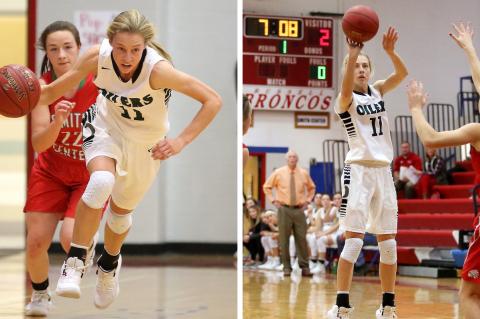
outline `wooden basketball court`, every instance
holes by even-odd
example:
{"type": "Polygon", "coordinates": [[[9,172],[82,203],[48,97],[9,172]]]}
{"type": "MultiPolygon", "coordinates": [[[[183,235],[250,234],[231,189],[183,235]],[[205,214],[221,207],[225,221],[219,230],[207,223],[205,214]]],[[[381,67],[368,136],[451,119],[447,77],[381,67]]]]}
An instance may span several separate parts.
{"type": "MultiPolygon", "coordinates": [[[[326,312],[336,301],[336,290],[335,275],[330,274],[316,275],[312,278],[302,278],[298,272],[294,272],[292,277],[283,277],[282,272],[264,271],[243,271],[244,319],[317,319],[326,317],[326,312]]],[[[396,292],[397,313],[399,318],[451,319],[462,318],[459,308],[457,293],[460,281],[459,279],[431,279],[408,277],[398,277],[396,292]]],[[[375,312],[381,301],[381,289],[378,277],[369,276],[367,277],[354,277],[350,300],[355,309],[352,317],[362,319],[375,318],[375,312]]]]}
{"type": "MultiPolygon", "coordinates": [[[[82,295],[80,299],[71,299],[59,297],[52,293],[54,306],[47,318],[80,318],[84,319],[113,318],[141,318],[184,319],[203,318],[216,319],[235,318],[237,313],[236,298],[236,272],[233,266],[201,267],[192,267],[192,263],[181,266],[173,266],[157,256],[148,258],[131,256],[126,256],[121,270],[120,281],[120,294],[114,303],[105,310],[97,310],[93,304],[93,296],[95,285],[95,268],[91,269],[82,282],[82,295]]],[[[23,308],[29,299],[30,291],[26,290],[26,280],[23,251],[13,254],[0,256],[0,319],[24,318],[23,308]]],[[[54,258],[54,265],[50,271],[50,291],[54,290],[60,271],[60,258],[54,258]]]]}

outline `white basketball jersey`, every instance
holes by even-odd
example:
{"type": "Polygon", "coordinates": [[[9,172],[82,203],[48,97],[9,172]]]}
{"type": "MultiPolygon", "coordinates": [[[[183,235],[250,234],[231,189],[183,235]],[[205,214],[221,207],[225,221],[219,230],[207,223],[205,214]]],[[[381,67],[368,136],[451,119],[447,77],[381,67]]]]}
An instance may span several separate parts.
{"type": "MultiPolygon", "coordinates": [[[[393,159],[393,148],[391,139],[387,113],[385,107],[381,94],[373,87],[368,85],[368,93],[353,92],[353,100],[348,110],[338,114],[342,121],[347,133],[348,137],[349,150],[344,163],[378,162],[376,163],[389,165],[393,159]]],[[[335,109],[338,110],[338,104],[335,109]]]]}
{"type": "Polygon", "coordinates": [[[119,78],[120,73],[116,64],[113,60],[112,49],[108,39],[104,39],[100,47],[97,74],[95,81],[100,93],[97,99],[97,114],[107,125],[109,129],[113,128],[117,133],[130,140],[145,144],[154,144],[167,134],[169,127],[167,103],[172,91],[168,88],[155,90],[150,87],[150,77],[152,69],[157,62],[165,59],[150,47],[146,47],[139,65],[129,82],[124,82],[119,78]]]}

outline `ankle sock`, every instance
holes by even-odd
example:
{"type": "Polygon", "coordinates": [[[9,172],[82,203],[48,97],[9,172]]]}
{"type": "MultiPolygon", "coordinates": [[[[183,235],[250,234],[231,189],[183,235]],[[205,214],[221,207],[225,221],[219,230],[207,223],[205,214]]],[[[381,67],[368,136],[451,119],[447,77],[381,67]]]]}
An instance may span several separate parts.
{"type": "Polygon", "coordinates": [[[49,282],[48,277],[46,280],[40,283],[36,283],[32,282],[32,286],[33,290],[38,291],[48,290],[47,289],[49,285],[49,282]]]}
{"type": "Polygon", "coordinates": [[[112,271],[117,267],[120,254],[114,255],[116,256],[110,255],[104,248],[103,251],[97,263],[103,270],[107,272],[112,271]]]}

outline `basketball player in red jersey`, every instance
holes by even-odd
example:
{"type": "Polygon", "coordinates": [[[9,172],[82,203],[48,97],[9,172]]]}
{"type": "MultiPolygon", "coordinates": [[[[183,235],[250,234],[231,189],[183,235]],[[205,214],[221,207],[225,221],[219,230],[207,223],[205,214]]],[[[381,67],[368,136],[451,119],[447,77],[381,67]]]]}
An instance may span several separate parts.
{"type": "MultiPolygon", "coordinates": [[[[76,205],[89,180],[89,174],[86,168],[84,154],[82,150],[82,138],[81,125],[82,113],[95,103],[98,92],[93,82],[93,75],[88,75],[78,86],[66,92],[64,96],[49,105],[38,105],[32,112],[32,140],[33,148],[38,154],[31,171],[25,208],[27,232],[27,268],[32,282],[33,290],[31,301],[25,308],[26,315],[46,316],[51,305],[49,290],[48,270],[49,264],[48,250],[58,223],[63,220],[60,232],[60,239],[63,250],[69,251],[73,230],[76,205]]],[[[71,69],[78,57],[81,43],[78,31],[73,24],[63,21],[56,21],[45,28],[39,40],[39,47],[46,52],[43,60],[41,72],[41,84],[48,84],[71,69]]]]}
{"type": "MultiPolygon", "coordinates": [[[[410,82],[407,93],[410,107],[416,130],[423,144],[427,147],[445,147],[462,145],[469,143],[475,150],[472,154],[472,162],[480,160],[475,151],[480,151],[480,123],[474,123],[467,124],[453,131],[437,132],[426,120],[423,113],[422,108],[426,105],[427,95],[424,90],[422,83],[414,80],[410,82]]],[[[477,216],[474,223],[475,231],[467,255],[462,272],[462,281],[459,294],[461,303],[465,318],[470,319],[477,318],[480,311],[480,224],[477,216]]],[[[480,92],[480,62],[472,42],[473,30],[470,25],[469,26],[462,23],[453,25],[456,34],[450,33],[451,38],[466,52],[472,72],[473,80],[477,91],[480,92]]],[[[477,163],[473,163],[474,167],[479,165],[477,163]]]]}

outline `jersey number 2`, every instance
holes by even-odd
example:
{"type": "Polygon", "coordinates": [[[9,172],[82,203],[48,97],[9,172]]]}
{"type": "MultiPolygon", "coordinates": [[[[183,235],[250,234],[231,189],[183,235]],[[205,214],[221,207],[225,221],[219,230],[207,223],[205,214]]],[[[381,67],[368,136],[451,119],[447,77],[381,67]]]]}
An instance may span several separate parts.
{"type": "Polygon", "coordinates": [[[370,118],[372,125],[372,132],[373,130],[372,136],[374,136],[383,135],[382,126],[382,121],[381,116],[377,117],[374,117],[370,118]],[[377,118],[378,120],[378,127],[379,129],[377,134],[377,118]]]}

